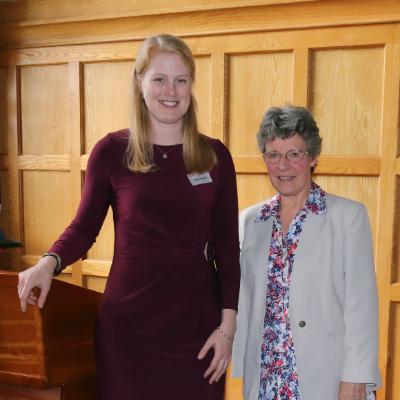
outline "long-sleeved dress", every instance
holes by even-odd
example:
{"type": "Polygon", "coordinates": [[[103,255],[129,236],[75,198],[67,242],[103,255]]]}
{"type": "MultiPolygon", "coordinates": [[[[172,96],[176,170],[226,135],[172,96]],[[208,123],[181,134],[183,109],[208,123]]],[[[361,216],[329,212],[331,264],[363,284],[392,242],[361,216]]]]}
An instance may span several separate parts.
{"type": "Polygon", "coordinates": [[[183,159],[182,145],[154,147],[154,158],[158,170],[146,174],[132,173],[124,164],[124,155],[128,141],[128,130],[110,133],[98,142],[90,155],[81,202],[77,213],[71,224],[49,250],[59,254],[64,266],[71,264],[86,253],[97,236],[110,205],[113,211],[115,241],[112,265],[99,311],[96,329],[96,356],[100,398],[104,400],[173,400],[223,400],[224,380],[211,385],[202,377],[212,358],[212,350],[204,360],[197,360],[197,354],[209,336],[220,323],[222,308],[236,309],[239,283],[239,249],[237,229],[237,196],[235,174],[231,156],[223,144],[216,139],[209,139],[219,162],[210,172],[212,182],[193,185],[188,178],[183,159]],[[203,253],[206,242],[212,242],[216,248],[217,271],[207,262],[203,253]]]}

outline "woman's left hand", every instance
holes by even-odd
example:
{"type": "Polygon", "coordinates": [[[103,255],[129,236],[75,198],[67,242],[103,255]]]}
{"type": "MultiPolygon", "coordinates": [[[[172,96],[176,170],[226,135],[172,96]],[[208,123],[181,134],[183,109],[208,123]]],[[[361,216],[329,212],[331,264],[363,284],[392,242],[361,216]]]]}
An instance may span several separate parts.
{"type": "Polygon", "coordinates": [[[356,383],[346,382],[340,381],[338,400],[365,400],[366,398],[366,385],[362,383],[356,383]]]}
{"type": "Polygon", "coordinates": [[[229,362],[231,358],[232,350],[232,340],[228,339],[224,337],[223,333],[216,329],[210,336],[200,351],[198,355],[198,359],[203,359],[211,348],[214,350],[214,355],[212,360],[209,366],[204,375],[204,379],[209,377],[209,383],[211,384],[218,381],[221,377],[226,371],[229,362]]]}

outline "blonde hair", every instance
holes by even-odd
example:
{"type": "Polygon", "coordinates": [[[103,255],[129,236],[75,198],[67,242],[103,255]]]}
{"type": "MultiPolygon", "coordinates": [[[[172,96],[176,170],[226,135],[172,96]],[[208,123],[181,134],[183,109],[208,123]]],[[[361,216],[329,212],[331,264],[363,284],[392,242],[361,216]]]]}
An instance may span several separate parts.
{"type": "MultiPolygon", "coordinates": [[[[150,61],[152,52],[157,51],[166,51],[175,53],[180,57],[188,69],[193,83],[195,78],[195,64],[192,53],[187,45],[179,38],[171,35],[163,34],[162,35],[152,36],[147,38],[139,49],[136,56],[133,83],[133,112],[132,125],[130,130],[128,147],[126,153],[126,164],[131,171],[144,173],[156,170],[152,144],[149,139],[149,113],[140,91],[137,76],[144,72],[150,61]]],[[[204,136],[198,132],[196,113],[197,103],[192,93],[191,100],[188,109],[183,118],[183,155],[187,173],[197,172],[199,173],[209,171],[216,164],[217,160],[215,153],[211,146],[204,136]]]]}

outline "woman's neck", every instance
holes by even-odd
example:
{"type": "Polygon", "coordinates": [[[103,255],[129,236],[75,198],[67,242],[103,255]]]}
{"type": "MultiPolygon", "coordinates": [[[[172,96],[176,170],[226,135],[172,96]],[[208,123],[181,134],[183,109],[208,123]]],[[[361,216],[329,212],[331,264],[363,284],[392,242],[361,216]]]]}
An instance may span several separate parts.
{"type": "Polygon", "coordinates": [[[301,210],[304,206],[308,197],[308,196],[297,197],[295,196],[281,196],[280,199],[280,209],[281,213],[284,212],[294,212],[296,213],[301,210]]]}
{"type": "Polygon", "coordinates": [[[162,145],[174,145],[179,144],[183,142],[183,129],[182,124],[150,124],[150,134],[151,142],[155,144],[162,145]]]}
{"type": "Polygon", "coordinates": [[[286,235],[290,226],[290,225],[294,218],[297,214],[305,205],[308,198],[308,193],[301,196],[280,196],[280,216],[282,227],[283,234],[286,235]]]}

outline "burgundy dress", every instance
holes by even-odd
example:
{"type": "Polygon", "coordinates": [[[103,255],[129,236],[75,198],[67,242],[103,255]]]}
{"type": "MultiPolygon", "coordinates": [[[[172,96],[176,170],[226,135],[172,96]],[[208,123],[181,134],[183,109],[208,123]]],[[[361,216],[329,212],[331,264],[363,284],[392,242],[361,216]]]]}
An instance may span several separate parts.
{"type": "Polygon", "coordinates": [[[114,252],[111,269],[99,311],[96,332],[96,354],[100,399],[105,400],[222,400],[224,395],[224,379],[211,385],[202,377],[213,355],[211,350],[205,360],[198,360],[197,355],[206,340],[219,324],[221,319],[221,308],[236,309],[239,283],[239,251],[237,227],[237,198],[235,174],[231,157],[225,146],[219,140],[209,139],[219,162],[210,172],[212,182],[193,186],[187,176],[182,155],[182,145],[154,147],[154,155],[157,171],[144,174],[130,172],[124,165],[123,160],[127,144],[128,130],[110,133],[98,142],[90,155],[82,198],[77,214],[71,224],[49,250],[59,254],[65,267],[84,255],[93,243],[105,218],[108,207],[112,207],[115,232],[114,252]],[[205,242],[214,243],[218,265],[217,273],[206,261],[203,253],[205,242]],[[167,158],[162,157],[160,148],[167,154],[167,158]]]}

